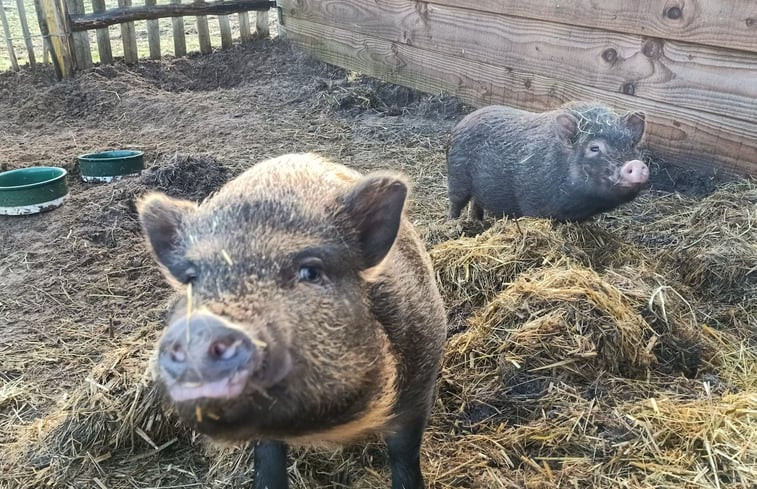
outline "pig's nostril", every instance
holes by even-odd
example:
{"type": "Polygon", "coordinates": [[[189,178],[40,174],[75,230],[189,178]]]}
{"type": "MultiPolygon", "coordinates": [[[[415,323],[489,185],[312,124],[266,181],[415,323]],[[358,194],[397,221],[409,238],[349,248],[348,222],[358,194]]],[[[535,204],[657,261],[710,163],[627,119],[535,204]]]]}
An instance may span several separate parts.
{"type": "Polygon", "coordinates": [[[231,342],[220,340],[210,344],[208,351],[210,357],[214,359],[223,360],[228,360],[233,358],[236,354],[240,341],[235,341],[231,342]]]}

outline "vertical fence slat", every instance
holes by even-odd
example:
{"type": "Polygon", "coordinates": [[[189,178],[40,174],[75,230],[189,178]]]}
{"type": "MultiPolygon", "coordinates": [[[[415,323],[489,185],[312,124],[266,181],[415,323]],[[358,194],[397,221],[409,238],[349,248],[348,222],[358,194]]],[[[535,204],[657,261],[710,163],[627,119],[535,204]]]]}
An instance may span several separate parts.
{"type": "Polygon", "coordinates": [[[240,36],[242,41],[246,42],[250,41],[252,37],[250,29],[249,17],[247,12],[239,12],[238,15],[240,31],[240,36]]]}
{"type": "MultiPolygon", "coordinates": [[[[156,60],[161,58],[160,37],[159,20],[147,20],[147,27],[149,50],[151,59],[156,60]]],[[[145,0],[145,6],[156,6],[156,0],[145,0]]]]}
{"type": "Polygon", "coordinates": [[[260,38],[268,37],[270,33],[269,32],[269,11],[257,11],[256,20],[256,36],[260,38]]]}
{"type": "MultiPolygon", "coordinates": [[[[206,16],[200,16],[196,17],[199,40],[200,48],[201,53],[206,54],[211,53],[212,49],[208,25],[208,21],[206,16]]],[[[199,4],[204,4],[203,0],[194,0],[194,3],[199,4]]]]}
{"type": "Polygon", "coordinates": [[[35,66],[36,62],[35,55],[27,20],[26,15],[24,0],[17,0],[17,4],[19,16],[25,43],[27,49],[29,62],[30,66],[35,66]]]}
{"type": "MultiPolygon", "coordinates": [[[[109,32],[107,28],[96,29],[96,33],[100,62],[106,64],[111,64],[113,61],[109,32]]],[[[105,0],[92,0],[93,11],[97,13],[106,11],[105,4],[105,0]]]]}
{"type": "Polygon", "coordinates": [[[68,78],[72,77],[74,69],[73,55],[70,44],[65,21],[67,14],[65,2],[61,0],[35,0],[35,6],[39,23],[40,30],[45,39],[45,44],[50,53],[51,58],[58,78],[68,78]]]}
{"type": "Polygon", "coordinates": [[[2,0],[0,0],[0,19],[2,22],[4,33],[6,40],[6,44],[8,51],[9,58],[13,69],[17,71],[19,70],[19,66],[15,54],[12,42],[10,28],[6,17],[4,8],[2,0]]]}
{"type": "MultiPolygon", "coordinates": [[[[186,44],[183,17],[172,17],[173,33],[174,51],[175,57],[182,57],[186,55],[186,44]]],[[[171,4],[180,4],[182,0],[171,0],[171,4]]]]}
{"type": "MultiPolygon", "coordinates": [[[[121,31],[124,50],[124,62],[133,64],[138,62],[138,53],[135,33],[134,22],[128,22],[124,23],[121,23],[121,31]]],[[[118,0],[119,7],[132,7],[132,0],[118,0]]]]}
{"type": "MultiPolygon", "coordinates": [[[[81,69],[87,68],[92,66],[91,49],[90,50],[88,32],[84,31],[85,32],[76,32],[72,33],[73,46],[74,50],[76,68],[81,69]]],[[[70,14],[85,14],[83,0],[65,0],[70,14]]]]}
{"type": "Polygon", "coordinates": [[[232,47],[232,35],[228,15],[219,15],[218,17],[221,37],[222,47],[224,49],[228,49],[232,47]]]}

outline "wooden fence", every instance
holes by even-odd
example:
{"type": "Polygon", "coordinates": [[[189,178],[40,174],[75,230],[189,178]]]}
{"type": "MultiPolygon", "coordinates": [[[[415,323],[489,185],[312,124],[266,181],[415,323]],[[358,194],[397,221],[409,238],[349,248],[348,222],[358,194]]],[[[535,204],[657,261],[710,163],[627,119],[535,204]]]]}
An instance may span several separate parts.
{"type": "Polygon", "coordinates": [[[250,0],[224,0],[207,3],[202,0],[190,0],[188,4],[179,0],[161,0],[161,5],[155,0],[120,0],[85,0],[73,0],[0,0],[0,14],[5,42],[0,49],[0,67],[4,65],[15,70],[19,69],[20,59],[33,66],[40,60],[47,62],[48,52],[52,53],[52,60],[60,77],[70,76],[74,70],[92,66],[94,61],[111,64],[115,58],[112,41],[120,39],[118,49],[127,63],[136,63],[141,56],[159,60],[166,50],[158,19],[171,17],[173,45],[170,50],[175,57],[187,55],[187,44],[185,16],[196,16],[196,30],[200,52],[207,53],[213,49],[207,15],[218,15],[221,48],[232,46],[232,27],[242,41],[269,35],[269,9],[276,4],[272,1],[250,0]],[[137,32],[134,21],[146,20],[146,32],[137,32]],[[146,49],[138,49],[139,37],[147,37],[146,49]],[[258,12],[252,27],[247,13],[253,10],[258,12]],[[145,3],[137,6],[137,1],[145,3]]]}
{"type": "Polygon", "coordinates": [[[599,99],[621,110],[642,109],[648,113],[647,144],[655,155],[671,163],[736,174],[757,176],[757,2],[750,0],[571,0],[477,0],[280,0],[284,34],[316,57],[333,64],[432,93],[448,92],[475,106],[501,103],[533,111],[548,110],[570,100],[599,99]]]}

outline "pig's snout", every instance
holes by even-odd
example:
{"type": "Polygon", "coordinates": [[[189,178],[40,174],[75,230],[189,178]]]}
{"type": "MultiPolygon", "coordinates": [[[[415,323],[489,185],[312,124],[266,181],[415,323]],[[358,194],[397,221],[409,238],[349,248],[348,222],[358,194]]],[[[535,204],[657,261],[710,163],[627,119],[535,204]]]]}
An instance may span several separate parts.
{"type": "Polygon", "coordinates": [[[232,398],[238,396],[243,390],[247,380],[261,364],[261,353],[249,337],[243,332],[227,327],[221,319],[210,314],[198,314],[184,317],[171,324],[160,342],[158,363],[163,380],[172,399],[177,402],[201,398],[232,398]]]}
{"type": "Polygon", "coordinates": [[[646,164],[640,160],[632,160],[623,165],[620,171],[620,183],[624,186],[636,186],[641,185],[647,182],[649,177],[649,170],[646,164]]]}

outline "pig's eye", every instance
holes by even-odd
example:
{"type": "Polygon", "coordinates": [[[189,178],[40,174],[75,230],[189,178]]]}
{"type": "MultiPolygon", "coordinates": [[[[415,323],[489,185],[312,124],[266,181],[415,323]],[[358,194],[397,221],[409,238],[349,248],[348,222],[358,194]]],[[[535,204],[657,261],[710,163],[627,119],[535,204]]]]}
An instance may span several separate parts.
{"type": "Polygon", "coordinates": [[[591,152],[596,153],[600,152],[600,147],[597,145],[593,145],[589,148],[591,152]]]}
{"type": "Polygon", "coordinates": [[[301,262],[298,272],[298,277],[300,281],[310,283],[318,284],[323,282],[324,277],[323,268],[323,264],[321,260],[316,258],[311,258],[301,262]]]}
{"type": "Polygon", "coordinates": [[[197,269],[193,266],[188,266],[183,272],[181,279],[182,283],[189,283],[193,282],[197,277],[197,269]]]}
{"type": "Polygon", "coordinates": [[[321,270],[315,267],[309,266],[304,266],[299,269],[299,276],[300,280],[307,282],[316,282],[320,281],[321,275],[321,270]]]}

